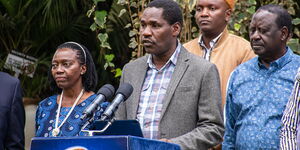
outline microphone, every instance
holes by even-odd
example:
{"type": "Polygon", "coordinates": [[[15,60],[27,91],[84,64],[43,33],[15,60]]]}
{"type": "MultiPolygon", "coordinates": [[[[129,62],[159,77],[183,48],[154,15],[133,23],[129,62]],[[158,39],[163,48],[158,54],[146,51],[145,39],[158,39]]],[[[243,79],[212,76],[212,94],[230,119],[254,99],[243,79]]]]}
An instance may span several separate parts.
{"type": "Polygon", "coordinates": [[[101,116],[100,120],[104,121],[105,120],[108,118],[111,119],[113,114],[116,110],[118,106],[119,106],[121,102],[125,101],[131,94],[133,92],[133,88],[131,84],[127,83],[123,83],[119,88],[116,93],[116,95],[110,106],[108,106],[108,107],[101,116]]]}
{"type": "Polygon", "coordinates": [[[100,104],[104,102],[108,99],[111,99],[113,97],[115,90],[113,86],[109,84],[106,84],[100,88],[97,93],[97,96],[89,106],[85,109],[81,118],[81,120],[83,120],[92,115],[93,115],[93,114],[100,104]]]}

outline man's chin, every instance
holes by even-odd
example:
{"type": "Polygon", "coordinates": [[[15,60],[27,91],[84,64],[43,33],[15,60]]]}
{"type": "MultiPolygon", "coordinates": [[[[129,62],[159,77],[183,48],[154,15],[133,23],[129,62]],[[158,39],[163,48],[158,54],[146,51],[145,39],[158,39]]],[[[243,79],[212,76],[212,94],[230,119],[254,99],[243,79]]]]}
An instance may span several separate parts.
{"type": "Polygon", "coordinates": [[[149,54],[152,54],[154,51],[155,50],[151,47],[144,47],[145,52],[149,54]]]}
{"type": "Polygon", "coordinates": [[[258,54],[258,56],[263,54],[264,52],[264,50],[262,49],[253,49],[253,51],[257,56],[258,54]]]}
{"type": "Polygon", "coordinates": [[[204,33],[211,33],[212,31],[212,30],[209,25],[204,25],[206,26],[201,26],[200,29],[201,32],[204,33]]]}

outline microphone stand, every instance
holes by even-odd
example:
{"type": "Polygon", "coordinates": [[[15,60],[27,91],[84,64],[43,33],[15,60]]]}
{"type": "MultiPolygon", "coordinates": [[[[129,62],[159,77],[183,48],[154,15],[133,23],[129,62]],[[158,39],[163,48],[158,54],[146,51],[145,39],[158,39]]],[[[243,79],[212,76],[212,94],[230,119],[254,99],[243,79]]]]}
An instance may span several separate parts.
{"type": "Polygon", "coordinates": [[[86,129],[88,130],[83,129],[87,127],[86,126],[90,124],[94,119],[94,114],[93,117],[87,121],[81,129],[81,132],[87,132],[88,134],[88,136],[93,136],[95,132],[96,133],[101,133],[105,132],[108,128],[109,127],[110,127],[115,120],[115,117],[113,117],[110,119],[108,121],[104,127],[102,128],[104,129],[98,130],[90,130],[86,129]]]}

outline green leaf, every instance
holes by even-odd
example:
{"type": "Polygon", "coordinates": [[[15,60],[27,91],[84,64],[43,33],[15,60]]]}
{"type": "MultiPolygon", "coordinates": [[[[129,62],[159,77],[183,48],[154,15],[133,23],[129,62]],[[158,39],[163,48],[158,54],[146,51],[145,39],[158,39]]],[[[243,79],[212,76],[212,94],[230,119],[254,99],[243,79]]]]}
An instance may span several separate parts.
{"type": "Polygon", "coordinates": [[[108,63],[109,67],[110,67],[114,68],[115,66],[113,63],[109,62],[108,63]]]}
{"type": "Polygon", "coordinates": [[[248,4],[255,5],[256,5],[256,0],[248,0],[248,4]]]}
{"type": "Polygon", "coordinates": [[[97,4],[99,2],[105,2],[107,0],[93,0],[94,4],[97,4]]]}
{"type": "Polygon", "coordinates": [[[105,22],[106,24],[106,20],[107,12],[104,10],[100,11],[96,11],[95,14],[95,18],[94,19],[96,24],[99,25],[100,28],[104,28],[105,22]]]}
{"type": "Polygon", "coordinates": [[[241,25],[237,23],[235,23],[234,26],[235,31],[239,31],[241,27],[241,25]]]}
{"type": "Polygon", "coordinates": [[[99,33],[98,36],[98,40],[99,38],[100,42],[104,42],[107,41],[108,37],[108,34],[106,33],[99,33]]]}
{"type": "Polygon", "coordinates": [[[120,77],[122,74],[122,70],[120,68],[116,68],[115,72],[115,76],[113,77],[120,77]]]}
{"type": "Polygon", "coordinates": [[[105,71],[106,70],[108,66],[108,63],[105,63],[104,66],[105,71]]]}
{"type": "Polygon", "coordinates": [[[125,13],[127,12],[126,9],[122,9],[119,14],[118,17],[120,17],[125,13]]]}
{"type": "Polygon", "coordinates": [[[136,41],[132,41],[131,43],[130,41],[129,47],[134,49],[135,48],[137,47],[138,43],[136,41]]]}
{"type": "Polygon", "coordinates": [[[293,25],[299,25],[300,23],[300,18],[296,18],[292,20],[293,25]]]}
{"type": "Polygon", "coordinates": [[[299,39],[298,39],[293,38],[289,40],[288,45],[295,53],[300,54],[300,46],[299,39]]]}
{"type": "Polygon", "coordinates": [[[197,27],[193,26],[195,27],[192,27],[192,33],[197,32],[198,31],[197,27]]]}
{"type": "Polygon", "coordinates": [[[130,7],[137,8],[138,8],[137,3],[136,2],[132,2],[130,5],[130,7]]]}
{"type": "Polygon", "coordinates": [[[90,27],[91,30],[94,31],[97,29],[97,26],[94,22],[90,27]]]}
{"type": "Polygon", "coordinates": [[[255,8],[257,7],[254,6],[252,6],[246,10],[248,13],[253,14],[255,13],[255,8]]]}
{"type": "Polygon", "coordinates": [[[123,28],[127,28],[131,27],[131,23],[129,23],[123,28]]]}
{"type": "Polygon", "coordinates": [[[126,0],[118,0],[117,4],[122,5],[123,5],[127,4],[126,0]]]}
{"type": "Polygon", "coordinates": [[[113,54],[106,54],[105,56],[105,60],[108,62],[110,62],[114,59],[115,55],[113,54]]]}
{"type": "Polygon", "coordinates": [[[129,32],[129,36],[132,37],[138,34],[138,31],[135,29],[134,29],[129,32]]]}
{"type": "Polygon", "coordinates": [[[101,47],[111,49],[111,48],[108,42],[107,43],[108,35],[107,33],[99,33],[97,37],[98,37],[98,38],[101,43],[101,47]]]}

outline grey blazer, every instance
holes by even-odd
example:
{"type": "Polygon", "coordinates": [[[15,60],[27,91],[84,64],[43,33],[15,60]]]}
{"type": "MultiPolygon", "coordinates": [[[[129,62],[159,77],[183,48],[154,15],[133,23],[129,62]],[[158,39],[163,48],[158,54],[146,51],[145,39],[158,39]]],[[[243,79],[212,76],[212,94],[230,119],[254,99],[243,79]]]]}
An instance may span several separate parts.
{"type": "MultiPolygon", "coordinates": [[[[180,145],[183,150],[188,149],[202,150],[210,148],[220,143],[222,139],[224,132],[223,118],[221,106],[220,84],[218,72],[215,65],[197,56],[190,53],[182,46],[181,49],[176,66],[163,101],[163,105],[159,128],[159,134],[160,138],[168,138],[173,142],[180,145]]],[[[117,119],[136,119],[141,90],[148,66],[147,61],[148,56],[144,56],[125,65],[122,72],[121,82],[131,83],[134,89],[132,94],[125,103],[121,105],[116,113],[117,119]]]]}

